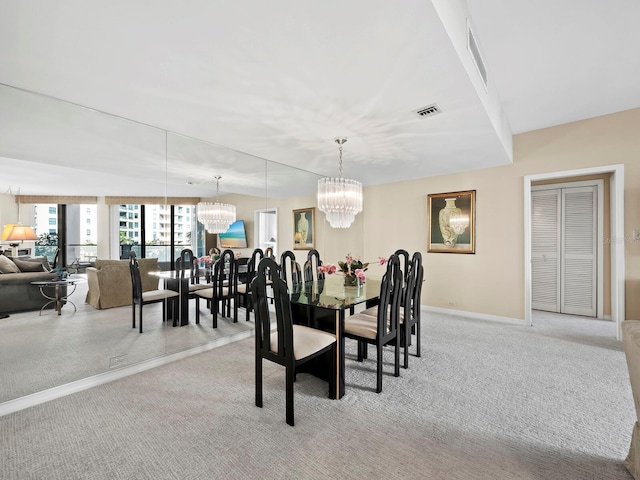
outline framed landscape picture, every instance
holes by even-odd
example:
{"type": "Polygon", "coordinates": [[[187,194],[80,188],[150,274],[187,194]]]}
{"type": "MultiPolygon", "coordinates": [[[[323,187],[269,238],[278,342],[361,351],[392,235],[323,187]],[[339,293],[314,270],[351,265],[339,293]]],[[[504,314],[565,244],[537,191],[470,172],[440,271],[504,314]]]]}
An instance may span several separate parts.
{"type": "Polygon", "coordinates": [[[428,195],[428,252],[457,253],[475,253],[475,202],[476,190],[464,191],[428,195]]]}
{"type": "Polygon", "coordinates": [[[293,210],[294,240],[293,238],[294,249],[309,250],[315,248],[315,208],[313,207],[308,208],[293,210]]]}

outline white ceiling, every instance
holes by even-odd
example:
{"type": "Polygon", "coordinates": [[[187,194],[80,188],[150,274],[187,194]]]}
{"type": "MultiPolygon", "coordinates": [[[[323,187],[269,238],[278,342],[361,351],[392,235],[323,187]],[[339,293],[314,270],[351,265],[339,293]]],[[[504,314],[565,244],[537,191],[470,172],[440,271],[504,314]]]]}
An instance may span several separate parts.
{"type": "Polygon", "coordinates": [[[370,185],[510,163],[511,151],[502,134],[523,132],[623,110],[640,107],[640,63],[638,59],[640,1],[618,0],[614,3],[592,0],[468,0],[405,0],[393,3],[386,0],[263,1],[161,0],[154,2],[0,0],[0,83],[21,89],[0,87],[0,192],[19,189],[25,194],[113,195],[117,194],[214,196],[213,176],[222,175],[220,190],[264,195],[264,159],[268,160],[267,195],[282,196],[313,193],[316,177],[285,165],[331,177],[338,174],[337,136],[349,137],[344,149],[344,174],[370,185]],[[488,93],[484,92],[459,41],[467,20],[466,9],[488,71],[488,93]],[[444,113],[421,119],[412,112],[435,101],[444,113]],[[47,96],[90,107],[93,111],[51,99],[47,96]],[[102,115],[97,110],[140,122],[102,115]]]}

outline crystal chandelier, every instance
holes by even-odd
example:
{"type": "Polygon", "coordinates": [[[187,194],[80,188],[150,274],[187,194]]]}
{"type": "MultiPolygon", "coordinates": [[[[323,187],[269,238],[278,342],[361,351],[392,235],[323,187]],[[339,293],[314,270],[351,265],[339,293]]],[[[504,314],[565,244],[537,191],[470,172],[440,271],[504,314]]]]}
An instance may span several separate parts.
{"type": "Polygon", "coordinates": [[[201,202],[197,204],[197,218],[200,223],[204,224],[205,228],[208,232],[213,234],[218,233],[223,233],[227,231],[230,225],[236,221],[236,206],[228,204],[223,204],[219,202],[219,181],[222,176],[216,176],[216,203],[206,202],[201,202]]]}
{"type": "Polygon", "coordinates": [[[339,169],[340,178],[332,178],[326,177],[319,180],[318,185],[317,200],[319,210],[325,213],[327,220],[332,228],[347,228],[353,223],[356,214],[362,211],[362,184],[355,180],[342,178],[342,156],[343,150],[342,146],[348,139],[344,137],[336,137],[335,142],[339,144],[339,154],[340,158],[339,169]]]}

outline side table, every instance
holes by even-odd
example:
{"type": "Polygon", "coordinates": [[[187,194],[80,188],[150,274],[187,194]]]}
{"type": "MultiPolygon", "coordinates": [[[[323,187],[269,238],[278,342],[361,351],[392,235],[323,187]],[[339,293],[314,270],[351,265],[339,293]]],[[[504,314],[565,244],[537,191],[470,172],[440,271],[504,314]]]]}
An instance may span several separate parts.
{"type": "Polygon", "coordinates": [[[52,303],[55,303],[55,308],[58,315],[61,315],[62,306],[66,303],[70,303],[74,309],[74,314],[77,310],[76,305],[67,298],[75,292],[77,284],[85,282],[86,280],[82,278],[67,278],[67,279],[31,282],[32,285],[39,287],[42,296],[49,301],[42,306],[39,315],[41,315],[43,310],[52,303]],[[50,295],[44,290],[48,288],[53,288],[54,290],[53,296],[50,295]],[[73,287],[71,291],[68,291],[68,287],[73,287]]]}

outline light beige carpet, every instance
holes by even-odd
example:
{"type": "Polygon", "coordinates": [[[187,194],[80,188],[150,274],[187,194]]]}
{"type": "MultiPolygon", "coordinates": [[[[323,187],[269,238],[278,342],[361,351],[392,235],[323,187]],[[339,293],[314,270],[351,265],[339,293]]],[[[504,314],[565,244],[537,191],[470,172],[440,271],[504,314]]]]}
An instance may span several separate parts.
{"type": "Polygon", "coordinates": [[[253,338],[0,418],[0,478],[5,479],[375,479],[630,479],[622,464],[628,448],[635,417],[624,356],[612,323],[571,317],[537,317],[534,328],[470,320],[452,316],[424,314],[423,357],[410,357],[410,370],[402,370],[400,379],[392,377],[391,351],[386,352],[382,394],[375,394],[375,353],[360,365],[354,359],[356,345],[348,341],[346,397],[338,401],[326,398],[328,385],[306,374],[299,375],[295,387],[296,427],[287,426],[284,417],[284,369],[266,362],[264,409],[254,407],[253,338]]]}

